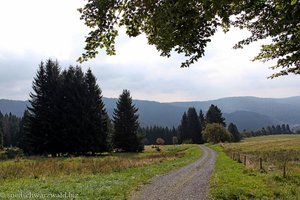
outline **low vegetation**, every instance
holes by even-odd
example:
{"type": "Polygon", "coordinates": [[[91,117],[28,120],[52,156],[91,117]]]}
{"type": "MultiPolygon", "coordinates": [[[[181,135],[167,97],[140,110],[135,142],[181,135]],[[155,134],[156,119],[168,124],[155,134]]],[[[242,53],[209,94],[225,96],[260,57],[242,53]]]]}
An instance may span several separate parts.
{"type": "Polygon", "coordinates": [[[275,136],[269,136],[249,138],[239,143],[231,143],[219,145],[209,145],[218,152],[219,155],[216,164],[215,172],[211,180],[210,191],[211,196],[216,199],[300,199],[300,192],[298,188],[300,184],[300,164],[299,160],[300,152],[300,135],[279,135],[275,136]]]}
{"type": "Polygon", "coordinates": [[[145,182],[150,178],[157,175],[185,165],[197,159],[201,154],[201,150],[195,145],[179,145],[167,146],[160,146],[160,152],[150,146],[146,146],[145,153],[121,153],[103,154],[97,157],[52,158],[30,157],[4,161],[0,163],[0,189],[1,193],[6,195],[20,193],[26,194],[30,193],[35,194],[59,194],[63,193],[72,194],[77,194],[80,199],[93,199],[96,197],[99,199],[126,199],[130,192],[140,184],[145,182]]]}

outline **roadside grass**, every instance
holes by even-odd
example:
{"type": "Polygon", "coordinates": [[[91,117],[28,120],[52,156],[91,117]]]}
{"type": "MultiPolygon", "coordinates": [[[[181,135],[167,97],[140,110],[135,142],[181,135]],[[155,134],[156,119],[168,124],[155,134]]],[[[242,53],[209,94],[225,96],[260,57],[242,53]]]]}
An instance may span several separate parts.
{"type": "Polygon", "coordinates": [[[245,139],[238,143],[232,143],[224,144],[225,149],[229,151],[233,151],[236,150],[242,152],[262,152],[278,150],[292,150],[299,151],[300,153],[300,135],[293,134],[295,135],[289,134],[291,135],[283,135],[265,136],[253,137],[245,139]]]}
{"type": "Polygon", "coordinates": [[[215,169],[214,173],[210,182],[210,194],[213,199],[233,200],[236,199],[268,199],[271,195],[268,189],[264,183],[263,177],[258,173],[250,173],[246,171],[241,163],[238,163],[232,160],[224,153],[222,148],[218,145],[209,145],[207,146],[215,150],[218,154],[217,160],[215,165],[215,169]]]}
{"type": "Polygon", "coordinates": [[[183,145],[167,146],[160,146],[161,151],[159,152],[147,145],[145,153],[114,153],[111,155],[105,155],[97,157],[56,158],[31,158],[15,160],[11,160],[0,162],[0,193],[8,195],[11,194],[30,194],[59,194],[64,193],[78,195],[79,199],[128,199],[129,193],[141,184],[145,183],[152,177],[159,174],[162,174],[185,165],[199,158],[202,152],[200,148],[196,145],[183,145]]]}
{"type": "Polygon", "coordinates": [[[215,171],[210,183],[210,195],[215,199],[284,199],[295,200],[300,199],[300,192],[299,188],[300,182],[300,165],[299,161],[300,149],[300,136],[292,135],[284,135],[280,136],[268,136],[249,138],[239,143],[230,143],[219,145],[207,145],[219,153],[216,163],[215,171]],[[231,159],[232,152],[238,152],[244,155],[255,156],[274,156],[276,157],[266,159],[263,164],[264,169],[260,170],[252,165],[244,166],[243,163],[238,162],[231,159]],[[277,153],[286,152],[294,152],[293,156],[295,159],[286,165],[288,172],[285,178],[282,175],[281,170],[281,166],[275,163],[277,153]],[[270,164],[273,168],[267,168],[270,164]]]}

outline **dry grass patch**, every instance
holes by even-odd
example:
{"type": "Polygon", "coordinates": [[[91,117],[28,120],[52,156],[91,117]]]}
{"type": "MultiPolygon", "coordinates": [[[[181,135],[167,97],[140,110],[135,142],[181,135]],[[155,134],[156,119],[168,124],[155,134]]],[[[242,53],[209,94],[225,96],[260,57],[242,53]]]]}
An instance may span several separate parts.
{"type": "Polygon", "coordinates": [[[154,164],[168,160],[172,160],[184,156],[184,152],[187,147],[183,146],[182,147],[162,146],[160,152],[158,152],[149,146],[146,148],[144,153],[117,153],[109,154],[97,157],[85,157],[63,158],[50,158],[32,157],[6,161],[0,163],[0,179],[9,179],[27,177],[37,178],[42,176],[57,176],[80,175],[87,175],[101,173],[107,173],[114,172],[133,167],[141,167],[154,164]]]}
{"type": "Polygon", "coordinates": [[[223,148],[227,155],[233,159],[238,161],[244,163],[248,169],[258,170],[262,170],[265,172],[274,172],[281,173],[284,177],[289,175],[291,176],[300,174],[299,161],[300,163],[300,135],[278,135],[276,136],[266,136],[250,138],[246,139],[239,143],[233,143],[223,144],[223,148]]]}

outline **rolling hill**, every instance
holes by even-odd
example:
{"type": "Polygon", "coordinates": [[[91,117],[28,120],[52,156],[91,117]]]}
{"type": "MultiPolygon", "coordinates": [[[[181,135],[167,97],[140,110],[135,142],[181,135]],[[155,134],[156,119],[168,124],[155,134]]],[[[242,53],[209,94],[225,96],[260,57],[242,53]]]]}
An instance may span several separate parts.
{"type": "MultiPolygon", "coordinates": [[[[184,102],[162,103],[153,101],[139,100],[134,100],[134,104],[139,108],[139,118],[141,126],[155,125],[172,127],[173,126],[178,126],[183,112],[187,110],[188,107],[195,107],[199,112],[201,108],[205,113],[210,105],[214,104],[221,108],[227,123],[234,122],[241,131],[242,129],[253,130],[260,129],[261,127],[275,124],[288,123],[292,127],[300,124],[300,96],[295,97],[285,98],[268,98],[246,97],[231,97],[207,101],[184,102]]],[[[25,101],[4,100],[3,98],[0,102],[0,111],[3,113],[10,113],[21,116],[26,107],[29,103],[25,101]]],[[[107,111],[111,117],[117,100],[114,98],[107,98],[103,98],[107,111]]]]}

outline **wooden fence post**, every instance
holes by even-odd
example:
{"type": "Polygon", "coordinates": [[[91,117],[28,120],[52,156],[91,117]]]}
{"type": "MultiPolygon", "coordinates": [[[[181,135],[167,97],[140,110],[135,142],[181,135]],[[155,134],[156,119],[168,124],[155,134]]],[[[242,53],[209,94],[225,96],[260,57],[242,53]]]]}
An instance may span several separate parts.
{"type": "Polygon", "coordinates": [[[240,164],[242,162],[240,156],[240,154],[238,154],[237,162],[238,161],[240,164]]]}
{"type": "Polygon", "coordinates": [[[244,162],[243,162],[246,167],[247,158],[245,154],[244,158],[244,162]]]}
{"type": "Polygon", "coordinates": [[[263,158],[259,158],[259,162],[260,170],[263,170],[262,159],[263,158]]]}

